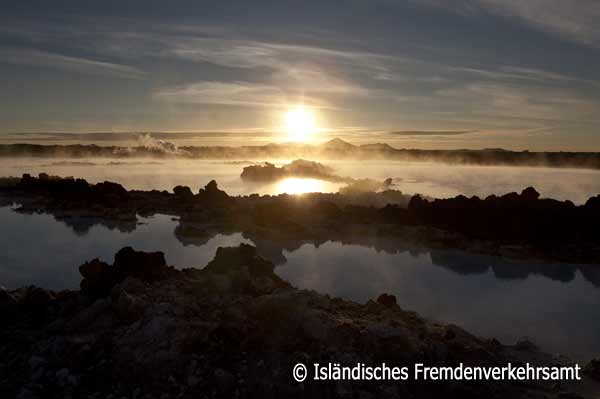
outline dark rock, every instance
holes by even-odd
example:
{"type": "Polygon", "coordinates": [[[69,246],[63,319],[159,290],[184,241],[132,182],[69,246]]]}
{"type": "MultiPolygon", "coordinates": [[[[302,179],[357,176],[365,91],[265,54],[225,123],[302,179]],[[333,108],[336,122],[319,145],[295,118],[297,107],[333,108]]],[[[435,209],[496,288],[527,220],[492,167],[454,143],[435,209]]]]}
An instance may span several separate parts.
{"type": "Polygon", "coordinates": [[[94,298],[99,298],[108,295],[113,286],[119,281],[119,276],[115,273],[114,268],[96,258],[91,261],[85,263],[79,267],[80,274],[84,277],[81,282],[80,285],[82,295],[94,298]]]}
{"type": "Polygon", "coordinates": [[[522,191],[521,196],[523,200],[528,201],[533,201],[537,200],[540,196],[540,194],[532,187],[528,187],[522,191]]]}
{"type": "Polygon", "coordinates": [[[456,338],[456,334],[454,330],[452,328],[448,327],[445,332],[444,335],[444,339],[448,340],[452,340],[456,338]]]}
{"type": "Polygon", "coordinates": [[[515,349],[519,351],[530,352],[534,352],[539,350],[537,346],[526,337],[524,337],[519,339],[515,345],[515,349]]]}
{"type": "Polygon", "coordinates": [[[235,377],[231,373],[223,369],[219,368],[214,371],[214,375],[215,383],[218,389],[222,393],[227,393],[232,391],[234,387],[235,383],[235,377]]]}
{"type": "Polygon", "coordinates": [[[586,365],[583,369],[583,373],[593,379],[597,381],[600,381],[600,359],[592,359],[591,361],[586,364],[586,365]]]}
{"type": "Polygon", "coordinates": [[[289,284],[283,280],[273,272],[275,266],[270,262],[257,255],[256,248],[246,244],[242,244],[237,247],[219,247],[213,260],[203,269],[204,274],[228,275],[228,280],[227,284],[231,284],[240,290],[252,292],[258,294],[262,294],[271,292],[275,289],[289,287],[289,284]]]}
{"type": "Polygon", "coordinates": [[[22,305],[34,309],[41,310],[46,308],[54,298],[53,294],[49,291],[38,287],[29,287],[26,291],[24,296],[21,298],[20,303],[22,305]]]}
{"type": "Polygon", "coordinates": [[[397,306],[397,301],[395,295],[384,293],[377,298],[377,302],[387,307],[393,307],[397,306]]]}
{"type": "MultiPolygon", "coordinates": [[[[214,260],[204,269],[173,270],[164,280],[147,283],[131,276],[114,286],[109,297],[93,301],[78,295],[79,303],[71,310],[72,295],[57,295],[51,301],[53,307],[69,307],[69,312],[58,308],[56,319],[47,318],[44,324],[29,324],[30,315],[26,308],[20,314],[24,317],[2,329],[2,350],[9,355],[0,359],[0,389],[5,397],[17,397],[24,386],[32,397],[184,397],[304,397],[329,398],[344,395],[352,397],[455,397],[485,398],[498,397],[520,398],[524,397],[549,398],[550,384],[477,383],[457,381],[399,385],[396,381],[379,381],[375,384],[314,384],[310,379],[301,386],[289,376],[295,363],[339,363],[344,365],[381,363],[411,366],[416,361],[426,361],[430,364],[498,365],[511,361],[501,344],[482,340],[457,327],[429,322],[401,309],[392,295],[382,294],[377,303],[371,301],[364,305],[293,288],[277,280],[271,263],[257,256],[255,247],[242,245],[236,248],[220,248],[214,260]],[[211,280],[221,278],[231,282],[217,292],[212,289],[211,280]],[[277,287],[258,292],[265,280],[277,287]],[[381,304],[394,308],[386,312],[381,304]]],[[[81,269],[86,279],[100,278],[109,269],[119,270],[131,262],[144,262],[145,256],[127,248],[111,266],[93,261],[81,269]]],[[[544,354],[533,352],[519,354],[540,360],[544,354]]],[[[166,268],[163,261],[154,259],[159,268],[166,268]]],[[[17,293],[24,298],[29,288],[17,293]]]]}
{"type": "Polygon", "coordinates": [[[142,317],[145,305],[141,300],[130,294],[125,291],[121,291],[115,303],[113,303],[113,307],[119,316],[120,319],[127,323],[131,323],[138,320],[142,317]]]}
{"type": "Polygon", "coordinates": [[[229,207],[233,204],[233,200],[229,197],[225,191],[219,189],[215,180],[211,180],[204,188],[199,190],[198,196],[198,200],[206,206],[210,208],[225,208],[229,207]]]}
{"type": "Polygon", "coordinates": [[[17,301],[16,300],[4,287],[0,287],[0,306],[7,306],[16,305],[17,301]]]}
{"type": "Polygon", "coordinates": [[[183,186],[179,185],[173,188],[173,190],[174,194],[181,200],[187,201],[192,200],[194,196],[191,190],[188,186],[183,186]]]}
{"type": "Polygon", "coordinates": [[[240,177],[244,180],[253,181],[262,181],[266,182],[275,181],[284,178],[287,174],[284,168],[278,168],[273,163],[266,162],[262,165],[253,165],[244,167],[240,177]]]}
{"type": "Polygon", "coordinates": [[[170,273],[171,269],[167,267],[163,252],[150,252],[136,251],[130,247],[123,247],[115,256],[113,266],[116,270],[114,271],[123,279],[128,276],[137,278],[140,280],[150,282],[165,278],[170,273]]]}
{"type": "Polygon", "coordinates": [[[123,196],[127,194],[127,190],[121,185],[113,182],[106,181],[104,182],[98,183],[91,187],[94,194],[105,196],[123,196]]]}
{"type": "Polygon", "coordinates": [[[117,252],[112,266],[96,259],[85,263],[78,268],[84,278],[81,283],[81,294],[94,298],[99,298],[107,296],[115,285],[129,277],[135,278],[140,281],[152,282],[164,279],[173,274],[173,268],[167,266],[163,252],[146,252],[136,251],[130,247],[125,247],[117,252]]]}

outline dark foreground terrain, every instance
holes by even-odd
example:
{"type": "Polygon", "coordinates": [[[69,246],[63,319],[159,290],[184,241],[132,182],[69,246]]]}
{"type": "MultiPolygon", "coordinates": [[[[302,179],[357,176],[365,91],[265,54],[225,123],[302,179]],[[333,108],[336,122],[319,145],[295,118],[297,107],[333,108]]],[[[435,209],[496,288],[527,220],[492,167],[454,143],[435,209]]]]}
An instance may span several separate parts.
{"type": "Polygon", "coordinates": [[[590,198],[585,204],[577,206],[571,202],[540,198],[536,190],[530,187],[520,192],[484,198],[458,196],[454,198],[430,200],[417,196],[409,196],[393,190],[378,192],[355,192],[323,194],[230,197],[213,181],[195,193],[188,187],[176,186],[171,193],[164,191],[128,191],[119,184],[108,182],[91,184],[82,179],[62,178],[42,174],[38,177],[0,178],[0,204],[21,204],[17,211],[26,213],[41,212],[49,213],[83,233],[93,222],[123,229],[134,229],[138,215],[168,214],[178,218],[179,224],[175,233],[181,241],[203,241],[218,233],[241,232],[256,243],[271,243],[259,248],[259,253],[278,253],[290,243],[317,242],[335,237],[376,237],[425,244],[432,248],[452,248],[493,255],[586,264],[600,264],[600,195],[590,198]]]}
{"type": "Polygon", "coordinates": [[[455,326],[430,322],[401,307],[392,295],[384,295],[363,305],[293,288],[273,273],[273,264],[257,256],[254,246],[242,245],[235,248],[219,248],[215,257],[205,268],[179,271],[167,266],[162,253],[144,253],[125,247],[115,255],[114,263],[109,265],[96,259],[79,266],[83,278],[80,291],[52,292],[33,287],[0,292],[0,398],[260,398],[269,397],[292,398],[308,397],[323,398],[594,398],[600,393],[600,366],[596,361],[589,364],[583,381],[566,383],[450,382],[339,382],[307,381],[299,384],[292,379],[292,368],[298,361],[306,364],[334,362],[351,366],[359,362],[372,365],[382,362],[397,366],[420,363],[454,366],[460,363],[479,366],[531,363],[546,366],[571,364],[567,359],[549,356],[540,352],[527,340],[508,347],[493,339],[480,339],[455,326]]]}

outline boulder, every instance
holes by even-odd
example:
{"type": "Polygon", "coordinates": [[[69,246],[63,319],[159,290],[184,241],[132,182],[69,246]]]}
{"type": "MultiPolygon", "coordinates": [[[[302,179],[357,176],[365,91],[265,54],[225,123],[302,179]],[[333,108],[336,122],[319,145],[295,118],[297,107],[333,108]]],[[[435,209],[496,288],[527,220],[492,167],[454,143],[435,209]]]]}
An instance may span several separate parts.
{"type": "Polygon", "coordinates": [[[393,307],[397,306],[397,301],[395,295],[394,295],[383,293],[377,299],[378,303],[387,307],[393,307]]]}
{"type": "Polygon", "coordinates": [[[148,252],[136,251],[130,247],[124,247],[116,253],[113,265],[111,266],[97,259],[87,262],[80,266],[79,270],[84,278],[81,283],[81,293],[86,296],[97,298],[106,297],[111,291],[114,286],[129,277],[145,282],[153,282],[164,279],[170,276],[174,273],[174,269],[167,266],[163,252],[148,252]]]}
{"type": "Polygon", "coordinates": [[[97,298],[104,297],[108,295],[113,286],[118,282],[118,277],[111,266],[104,262],[102,262],[97,258],[85,263],[79,267],[80,274],[84,277],[80,284],[81,294],[88,297],[97,298]]]}
{"type": "Polygon", "coordinates": [[[209,262],[202,272],[209,275],[227,275],[234,289],[257,294],[264,294],[269,293],[278,288],[282,288],[289,287],[289,284],[283,280],[273,272],[274,267],[273,263],[258,256],[256,248],[250,245],[242,244],[237,247],[219,247],[213,260],[209,262]]]}
{"type": "Polygon", "coordinates": [[[123,247],[115,256],[113,266],[116,270],[116,273],[123,279],[126,277],[133,277],[142,281],[151,282],[163,279],[167,277],[173,269],[167,266],[163,252],[149,252],[137,251],[130,247],[123,247]]]}
{"type": "Polygon", "coordinates": [[[173,191],[176,197],[181,200],[186,201],[193,199],[194,195],[191,190],[188,186],[183,186],[179,185],[175,187],[174,186],[173,191]]]}
{"type": "Polygon", "coordinates": [[[199,201],[209,208],[218,208],[229,207],[233,203],[233,199],[229,197],[229,196],[225,191],[218,189],[218,186],[215,180],[211,180],[204,188],[199,190],[198,197],[199,201]]]}
{"type": "Polygon", "coordinates": [[[92,186],[92,190],[94,194],[105,196],[122,196],[127,194],[127,190],[121,185],[117,183],[106,181],[95,184],[96,185],[92,186]]]}
{"type": "Polygon", "coordinates": [[[127,323],[131,323],[135,321],[140,319],[143,315],[144,307],[145,307],[143,301],[136,297],[130,294],[125,291],[121,291],[117,299],[112,304],[114,309],[121,320],[127,323]]]}
{"type": "Polygon", "coordinates": [[[537,200],[540,196],[540,194],[532,187],[528,187],[522,191],[521,196],[523,200],[528,201],[533,201],[537,200]]]}

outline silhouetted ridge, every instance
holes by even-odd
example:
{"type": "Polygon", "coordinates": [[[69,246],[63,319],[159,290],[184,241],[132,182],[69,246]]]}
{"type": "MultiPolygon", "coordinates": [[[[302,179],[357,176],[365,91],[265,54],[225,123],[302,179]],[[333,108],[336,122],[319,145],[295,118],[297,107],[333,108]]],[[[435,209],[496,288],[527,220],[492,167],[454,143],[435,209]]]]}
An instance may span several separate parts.
{"type": "Polygon", "coordinates": [[[600,169],[600,152],[547,152],[513,151],[501,149],[470,150],[466,149],[444,150],[397,149],[385,143],[369,144],[357,146],[337,138],[319,145],[292,143],[234,147],[222,146],[176,146],[170,143],[150,139],[148,144],[128,147],[116,146],[72,145],[0,144],[0,157],[39,157],[88,159],[93,158],[172,158],[199,159],[268,159],[295,158],[318,159],[371,160],[388,159],[415,162],[438,162],[477,165],[542,166],[600,169]]]}

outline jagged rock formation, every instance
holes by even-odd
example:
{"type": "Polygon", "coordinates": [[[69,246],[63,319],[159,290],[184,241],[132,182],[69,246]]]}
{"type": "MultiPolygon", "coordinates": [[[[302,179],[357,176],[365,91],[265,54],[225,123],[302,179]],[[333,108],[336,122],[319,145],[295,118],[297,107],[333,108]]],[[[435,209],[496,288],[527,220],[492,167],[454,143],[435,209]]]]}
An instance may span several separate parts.
{"type": "Polygon", "coordinates": [[[271,163],[267,162],[257,165],[252,165],[244,167],[240,177],[244,180],[253,181],[270,182],[279,180],[288,177],[301,177],[314,178],[336,182],[347,182],[353,180],[335,175],[333,169],[318,162],[297,159],[288,164],[278,167],[271,163]]]}
{"type": "Polygon", "coordinates": [[[125,248],[118,252],[112,266],[89,262],[80,267],[85,278],[80,291],[54,293],[32,287],[10,292],[0,291],[0,315],[4,323],[0,333],[0,396],[21,398],[110,397],[160,398],[235,397],[335,398],[340,397],[383,398],[403,397],[540,398],[570,395],[582,386],[556,386],[535,382],[517,384],[442,382],[429,383],[412,381],[394,382],[333,383],[307,380],[302,385],[292,380],[291,371],[295,363],[336,362],[346,365],[387,363],[399,366],[422,362],[432,365],[455,365],[461,362],[473,365],[501,365],[509,361],[557,362],[530,345],[504,346],[497,341],[477,338],[455,326],[430,322],[400,307],[392,295],[384,295],[363,305],[295,289],[274,274],[272,264],[258,256],[254,247],[243,245],[236,248],[219,248],[215,257],[204,269],[173,270],[167,267],[161,253],[144,253],[125,248]],[[106,273],[118,273],[119,279],[103,279],[103,291],[90,290],[90,281],[106,273]]]}
{"type": "Polygon", "coordinates": [[[410,197],[394,191],[366,194],[313,194],[304,196],[300,199],[290,195],[230,197],[212,181],[193,196],[190,188],[178,187],[175,194],[156,191],[128,191],[118,184],[107,182],[92,185],[81,179],[48,177],[42,174],[38,179],[25,174],[20,180],[8,179],[0,187],[0,199],[9,202],[16,201],[21,203],[20,212],[48,212],[67,222],[84,217],[135,223],[137,214],[148,215],[159,213],[178,216],[180,225],[176,232],[179,237],[206,236],[209,231],[240,231],[259,240],[263,237],[273,237],[277,240],[318,240],[335,232],[352,231],[357,234],[372,234],[407,239],[411,241],[424,243],[434,248],[457,248],[495,255],[557,260],[575,263],[600,263],[600,235],[596,232],[600,221],[600,195],[589,199],[584,205],[576,206],[572,202],[541,199],[533,188],[527,188],[520,194],[514,193],[484,198],[459,196],[441,200],[430,200],[417,196],[410,197]],[[376,207],[372,205],[384,203],[388,205],[376,207]]]}

